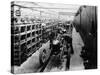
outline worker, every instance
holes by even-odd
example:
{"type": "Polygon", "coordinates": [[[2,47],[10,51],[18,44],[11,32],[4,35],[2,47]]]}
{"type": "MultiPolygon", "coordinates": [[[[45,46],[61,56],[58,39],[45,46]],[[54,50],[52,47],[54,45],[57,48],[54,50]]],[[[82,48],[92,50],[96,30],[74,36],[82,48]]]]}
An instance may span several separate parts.
{"type": "Polygon", "coordinates": [[[49,36],[50,44],[50,50],[52,48],[53,40],[55,36],[55,33],[53,32],[51,32],[49,36]]]}
{"type": "Polygon", "coordinates": [[[70,69],[70,62],[71,54],[75,54],[74,53],[72,45],[72,38],[71,37],[66,35],[67,36],[63,36],[64,40],[68,43],[66,43],[67,50],[67,54],[65,55],[67,55],[66,60],[67,58],[66,67],[68,69],[70,69]]]}

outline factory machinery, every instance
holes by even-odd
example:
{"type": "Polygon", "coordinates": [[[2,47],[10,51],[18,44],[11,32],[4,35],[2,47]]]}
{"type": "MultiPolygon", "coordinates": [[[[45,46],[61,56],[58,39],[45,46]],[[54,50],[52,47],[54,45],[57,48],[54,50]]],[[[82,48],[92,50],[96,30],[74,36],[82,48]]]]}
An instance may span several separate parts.
{"type": "Polygon", "coordinates": [[[80,56],[83,58],[84,62],[85,69],[92,69],[97,68],[97,7],[95,6],[81,6],[77,12],[73,22],[73,24],[75,27],[77,31],[78,32],[79,32],[81,36],[84,43],[84,46],[82,47],[82,51],[80,56]]]}
{"type": "MultiPolygon", "coordinates": [[[[11,8],[11,49],[12,47],[11,54],[11,60],[12,66],[15,65],[20,65],[29,57],[34,53],[40,48],[41,48],[43,43],[45,43],[49,41],[49,36],[53,30],[54,32],[58,26],[58,28],[59,28],[63,26],[64,24],[62,19],[62,22],[59,18],[59,15],[53,13],[53,14],[49,12],[45,11],[43,11],[40,7],[40,9],[28,7],[23,6],[15,4],[12,1],[11,8]],[[59,25],[61,21],[62,25],[60,27],[59,25]],[[29,14],[28,11],[31,11],[29,14]],[[26,9],[27,11],[27,12],[25,11],[26,9]],[[28,12],[28,16],[27,14],[28,12]]],[[[79,32],[81,36],[84,43],[84,46],[82,47],[82,51],[80,56],[83,58],[84,62],[85,69],[92,69],[97,68],[97,10],[96,6],[80,6],[79,10],[77,12],[74,17],[74,20],[71,22],[74,27],[75,27],[77,32],[79,32]]],[[[67,25],[65,25],[65,26],[69,26],[67,25]]]]}
{"type": "Polygon", "coordinates": [[[29,7],[25,7],[18,5],[14,4],[14,2],[12,2],[11,9],[11,46],[12,50],[11,51],[11,64],[12,66],[15,65],[19,66],[20,65],[29,57],[34,53],[41,47],[43,43],[47,42],[49,39],[49,35],[54,28],[57,27],[58,23],[57,25],[58,21],[55,19],[48,18],[46,14],[50,14],[49,16],[49,18],[51,14],[52,16],[52,14],[46,12],[46,13],[42,11],[28,8],[29,7]],[[23,13],[23,9],[29,11],[27,10],[32,11],[31,19],[29,16],[28,14],[28,17],[24,11],[25,15],[21,14],[23,13]],[[47,18],[45,18],[44,19],[45,15],[42,20],[41,18],[42,14],[46,15],[47,18]],[[38,14],[34,14],[35,11],[38,14]]]}

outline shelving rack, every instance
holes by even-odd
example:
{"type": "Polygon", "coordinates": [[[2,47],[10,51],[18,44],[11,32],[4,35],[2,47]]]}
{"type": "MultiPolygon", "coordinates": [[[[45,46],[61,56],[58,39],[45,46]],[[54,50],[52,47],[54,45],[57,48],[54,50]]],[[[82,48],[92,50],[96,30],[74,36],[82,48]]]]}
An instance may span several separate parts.
{"type": "MultiPolygon", "coordinates": [[[[39,49],[42,45],[43,38],[46,33],[46,41],[50,40],[48,38],[48,33],[50,33],[52,31],[53,27],[54,27],[58,24],[55,22],[51,22],[45,25],[47,26],[43,27],[42,26],[41,19],[39,20],[34,20],[34,22],[28,23],[22,23],[24,22],[20,23],[16,23],[13,21],[12,20],[11,27],[11,49],[12,47],[11,52],[12,52],[11,55],[12,58],[11,59],[12,64],[10,65],[20,65],[30,56],[39,49]]],[[[12,2],[12,8],[13,10],[11,10],[12,14],[11,14],[12,16],[10,17],[15,17],[14,15],[14,6],[12,2]]],[[[20,17],[19,15],[18,17],[20,17]]]]}

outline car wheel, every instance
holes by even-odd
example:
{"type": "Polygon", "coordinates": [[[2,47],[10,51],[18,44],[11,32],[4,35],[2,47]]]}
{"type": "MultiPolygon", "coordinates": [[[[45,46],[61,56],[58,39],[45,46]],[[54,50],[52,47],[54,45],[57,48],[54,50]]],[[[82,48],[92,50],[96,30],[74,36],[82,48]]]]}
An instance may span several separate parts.
{"type": "Polygon", "coordinates": [[[46,49],[42,49],[44,50],[40,51],[39,60],[40,60],[40,64],[44,64],[46,62],[47,58],[47,53],[46,49]]]}

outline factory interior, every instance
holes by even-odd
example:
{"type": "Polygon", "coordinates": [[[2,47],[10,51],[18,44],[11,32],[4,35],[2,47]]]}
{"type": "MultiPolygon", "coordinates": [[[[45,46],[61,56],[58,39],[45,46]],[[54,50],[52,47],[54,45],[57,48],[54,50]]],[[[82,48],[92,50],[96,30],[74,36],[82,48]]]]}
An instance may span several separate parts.
{"type": "Polygon", "coordinates": [[[15,1],[11,3],[11,70],[12,68],[11,72],[14,73],[24,73],[43,72],[53,72],[64,71],[77,70],[96,69],[97,67],[97,8],[96,6],[78,5],[57,4],[50,3],[32,2],[31,2],[15,1]]]}

